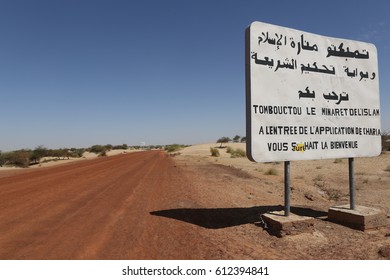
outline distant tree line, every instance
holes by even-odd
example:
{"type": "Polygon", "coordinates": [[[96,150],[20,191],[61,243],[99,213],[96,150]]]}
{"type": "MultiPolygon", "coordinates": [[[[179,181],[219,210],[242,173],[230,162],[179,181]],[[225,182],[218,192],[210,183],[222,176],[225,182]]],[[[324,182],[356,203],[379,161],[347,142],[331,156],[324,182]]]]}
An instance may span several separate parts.
{"type": "Polygon", "coordinates": [[[130,147],[126,144],[118,145],[114,146],[110,144],[107,145],[94,145],[88,148],[72,148],[50,149],[46,148],[43,146],[39,146],[32,150],[28,149],[24,149],[8,152],[0,152],[0,166],[10,166],[23,167],[25,168],[35,164],[39,164],[43,158],[50,158],[46,161],[74,158],[78,158],[83,157],[83,154],[88,151],[89,152],[95,153],[100,156],[106,155],[106,151],[122,149],[126,150],[130,147]]]}
{"type": "Polygon", "coordinates": [[[220,143],[220,148],[222,148],[223,144],[230,143],[228,142],[239,143],[245,143],[246,141],[246,136],[240,137],[242,136],[237,135],[232,138],[229,137],[225,137],[227,136],[222,137],[217,140],[217,143],[220,143]]]}
{"type": "Polygon", "coordinates": [[[28,167],[28,166],[40,163],[41,159],[45,157],[49,157],[59,159],[68,159],[71,157],[82,157],[85,150],[83,149],[71,148],[73,149],[48,149],[42,146],[39,146],[33,150],[25,149],[18,150],[9,152],[0,152],[0,166],[5,166],[28,167]]]}
{"type": "Polygon", "coordinates": [[[32,150],[30,149],[24,149],[8,152],[0,152],[0,167],[5,166],[28,167],[32,165],[41,163],[42,159],[47,158],[46,160],[48,161],[83,157],[84,153],[87,152],[95,153],[99,156],[106,156],[108,151],[115,150],[126,150],[130,149],[137,150],[143,150],[162,149],[166,146],[161,145],[137,146],[128,146],[127,144],[115,145],[107,144],[105,145],[94,145],[88,148],[72,148],[50,149],[46,148],[43,146],[39,146],[32,150]]]}

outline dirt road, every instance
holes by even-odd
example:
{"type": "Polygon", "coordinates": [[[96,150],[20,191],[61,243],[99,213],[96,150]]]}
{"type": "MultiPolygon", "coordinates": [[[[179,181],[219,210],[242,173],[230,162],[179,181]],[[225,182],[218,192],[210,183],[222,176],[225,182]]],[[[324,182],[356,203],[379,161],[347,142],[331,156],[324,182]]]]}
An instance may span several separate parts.
{"type": "Polygon", "coordinates": [[[313,216],[314,231],[280,238],[271,235],[259,225],[261,213],[279,209],[283,201],[283,188],[276,187],[283,182],[275,176],[263,181],[247,172],[231,166],[205,162],[197,158],[171,158],[163,151],[149,151],[76,162],[58,166],[4,173],[0,175],[0,259],[297,259],[387,259],[390,255],[390,226],[364,233],[328,222],[324,217],[330,202],[326,200],[317,200],[302,207],[295,206],[306,200],[293,201],[292,212],[313,216]]]}
{"type": "Polygon", "coordinates": [[[223,258],[227,254],[220,247],[224,247],[225,239],[214,241],[209,238],[214,234],[209,231],[207,224],[210,219],[208,211],[193,212],[201,205],[197,203],[197,189],[192,188],[192,183],[198,175],[189,173],[178,166],[165,152],[159,151],[134,153],[74,163],[47,168],[14,171],[3,174],[0,180],[0,259],[194,259],[223,258]],[[200,227],[197,221],[202,223],[204,217],[206,224],[200,227]]]}
{"type": "MultiPolygon", "coordinates": [[[[174,163],[165,153],[158,151],[135,153],[81,162],[33,171],[29,170],[22,174],[0,178],[0,259],[116,259],[151,258],[158,257],[156,246],[162,229],[158,218],[149,213],[159,208],[169,196],[175,171],[174,163]]],[[[174,240],[178,233],[172,230],[167,237],[174,240]]]]}

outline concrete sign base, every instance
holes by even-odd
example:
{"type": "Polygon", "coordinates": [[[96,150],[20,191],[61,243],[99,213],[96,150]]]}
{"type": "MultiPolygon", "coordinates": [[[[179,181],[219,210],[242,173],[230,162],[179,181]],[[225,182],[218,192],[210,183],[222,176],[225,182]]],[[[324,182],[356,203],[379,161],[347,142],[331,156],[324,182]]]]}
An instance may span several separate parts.
{"type": "Polygon", "coordinates": [[[364,230],[376,228],[381,227],[387,224],[387,218],[385,214],[379,209],[369,207],[361,206],[356,206],[354,210],[350,209],[350,205],[342,205],[340,206],[335,206],[330,208],[328,212],[328,219],[333,222],[347,226],[351,228],[360,230],[364,231],[364,230]]]}
{"type": "Polygon", "coordinates": [[[271,212],[261,215],[261,216],[266,225],[268,232],[279,237],[282,237],[288,235],[294,235],[299,234],[305,232],[310,232],[314,231],[314,218],[311,217],[301,216],[292,213],[291,212],[289,216],[285,216],[284,211],[275,211],[271,212]]]}

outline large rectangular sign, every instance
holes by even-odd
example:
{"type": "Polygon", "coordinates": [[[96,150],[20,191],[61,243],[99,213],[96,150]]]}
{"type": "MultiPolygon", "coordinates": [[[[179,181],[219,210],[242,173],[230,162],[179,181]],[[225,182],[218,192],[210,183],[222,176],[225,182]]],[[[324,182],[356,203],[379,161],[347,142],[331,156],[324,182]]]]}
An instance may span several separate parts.
{"type": "Polygon", "coordinates": [[[380,104],[377,53],[376,47],[372,44],[349,40],[326,37],[292,29],[254,21],[246,31],[246,103],[247,125],[247,153],[250,160],[261,162],[377,156],[381,151],[380,104]]]}

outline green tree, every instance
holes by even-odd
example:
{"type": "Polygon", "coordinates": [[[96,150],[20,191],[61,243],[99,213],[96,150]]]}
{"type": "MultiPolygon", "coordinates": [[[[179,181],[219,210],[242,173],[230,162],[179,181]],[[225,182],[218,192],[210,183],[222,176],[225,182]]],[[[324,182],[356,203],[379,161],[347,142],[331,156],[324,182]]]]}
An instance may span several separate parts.
{"type": "Polygon", "coordinates": [[[105,146],[99,145],[94,145],[89,148],[89,152],[96,153],[94,154],[99,154],[106,151],[107,150],[105,146]]]}
{"type": "Polygon", "coordinates": [[[9,163],[15,166],[19,167],[23,167],[25,168],[29,166],[31,154],[32,154],[31,150],[26,150],[22,149],[24,150],[12,151],[14,152],[9,153],[8,157],[9,163]]]}
{"type": "Polygon", "coordinates": [[[127,144],[123,144],[121,145],[117,145],[113,146],[112,150],[113,149],[114,150],[118,150],[122,149],[127,150],[129,148],[127,144]]]}
{"type": "Polygon", "coordinates": [[[54,157],[58,157],[56,158],[61,159],[61,156],[63,159],[68,158],[68,160],[71,155],[71,153],[68,149],[64,148],[62,149],[49,150],[48,155],[49,156],[54,157]]]}
{"type": "Polygon", "coordinates": [[[0,167],[2,167],[6,162],[6,155],[0,151],[0,167]]]}
{"type": "Polygon", "coordinates": [[[30,158],[30,161],[36,164],[40,162],[40,161],[43,157],[47,156],[48,152],[46,148],[43,146],[41,145],[37,147],[32,151],[30,158]]]}
{"type": "Polygon", "coordinates": [[[113,149],[113,145],[109,144],[107,144],[104,146],[105,150],[105,151],[109,151],[113,149]]]}
{"type": "Polygon", "coordinates": [[[85,152],[85,149],[81,148],[71,148],[70,151],[70,156],[73,157],[80,158],[82,157],[84,152],[85,152]]]}
{"type": "Polygon", "coordinates": [[[240,142],[241,137],[238,135],[237,135],[233,138],[233,142],[236,143],[240,142]]]}
{"type": "Polygon", "coordinates": [[[232,140],[228,137],[222,137],[218,139],[217,142],[218,143],[222,144],[220,146],[221,149],[222,147],[222,145],[227,143],[231,141],[232,140]]]}

